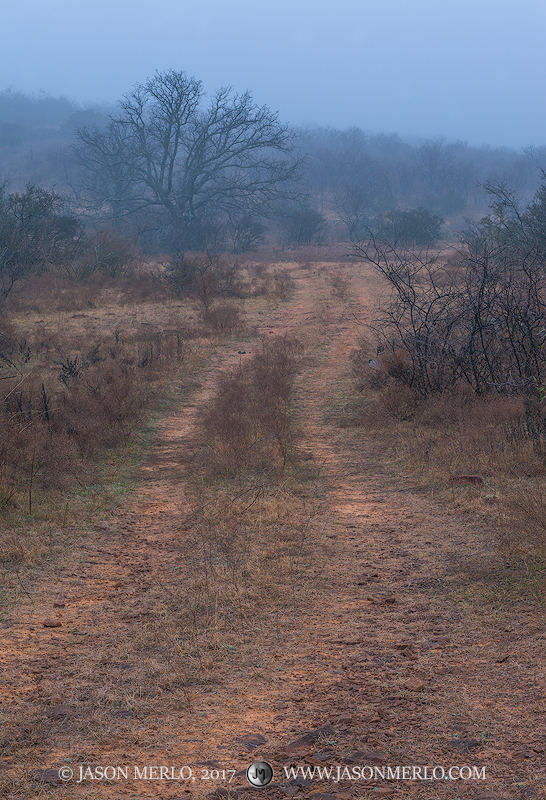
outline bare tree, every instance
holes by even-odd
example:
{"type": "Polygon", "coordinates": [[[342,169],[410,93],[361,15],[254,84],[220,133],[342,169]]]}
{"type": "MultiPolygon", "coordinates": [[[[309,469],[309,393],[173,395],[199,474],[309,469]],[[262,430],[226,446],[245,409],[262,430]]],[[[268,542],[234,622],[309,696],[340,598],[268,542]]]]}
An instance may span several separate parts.
{"type": "Polygon", "coordinates": [[[0,186],[0,304],[4,302],[16,284],[34,273],[40,272],[51,266],[58,266],[73,258],[79,251],[84,238],[83,228],[74,216],[64,213],[64,199],[55,193],[29,184],[23,193],[6,193],[6,186],[0,186]]]}
{"type": "Polygon", "coordinates": [[[86,188],[98,204],[105,206],[118,217],[131,218],[145,212],[148,219],[154,219],[156,228],[167,230],[174,246],[183,247],[202,236],[211,219],[232,217],[250,213],[264,215],[276,200],[293,194],[293,181],[297,174],[300,161],[293,151],[293,135],[267,107],[255,105],[249,93],[235,95],[230,88],[221,89],[212,97],[207,109],[202,108],[203,89],[200,82],[184,73],[171,71],[157,74],[132,90],[119,104],[119,113],[111,117],[107,129],[83,128],[77,132],[76,154],[82,169],[86,188]]]}

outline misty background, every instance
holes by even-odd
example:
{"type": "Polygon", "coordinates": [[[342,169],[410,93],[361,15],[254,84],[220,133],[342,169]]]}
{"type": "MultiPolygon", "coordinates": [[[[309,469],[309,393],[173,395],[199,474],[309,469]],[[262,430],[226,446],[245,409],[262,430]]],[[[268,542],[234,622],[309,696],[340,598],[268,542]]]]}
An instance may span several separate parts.
{"type": "MultiPolygon", "coordinates": [[[[364,226],[387,215],[420,208],[443,223],[443,236],[453,234],[467,218],[479,219],[491,202],[484,185],[505,182],[525,204],[533,199],[546,164],[546,111],[542,95],[546,51],[543,46],[546,6],[541,0],[437,2],[433,0],[348,0],[326,5],[303,0],[264,5],[246,0],[209,0],[199,5],[171,0],[99,0],[89,7],[62,0],[26,0],[3,8],[0,56],[0,179],[10,191],[21,192],[30,184],[61,193],[74,212],[90,202],[89,188],[73,155],[81,129],[107,131],[111,115],[119,114],[119,103],[134,87],[170,70],[202,81],[204,106],[221,87],[232,87],[234,96],[249,92],[256,107],[267,107],[295,136],[293,144],[302,163],[297,204],[277,206],[278,235],[300,243],[359,238],[364,226]],[[294,232],[303,212],[308,230],[294,232]]],[[[228,241],[226,209],[213,237],[199,239],[200,247],[228,241]]],[[[95,191],[94,202],[104,216],[91,219],[93,225],[103,224],[111,209],[95,191]]],[[[146,248],[175,247],[171,240],[154,240],[147,238],[146,248]]],[[[256,243],[271,229],[271,223],[256,222],[256,243]]],[[[142,236],[142,221],[125,233],[142,236]]],[[[244,210],[260,215],[255,206],[237,210],[239,223],[244,210]]]]}
{"type": "Polygon", "coordinates": [[[239,91],[251,90],[258,103],[268,105],[291,125],[358,126],[371,132],[430,138],[444,135],[447,139],[515,148],[546,144],[546,111],[542,97],[546,62],[544,43],[546,4],[541,0],[446,0],[342,0],[336,3],[317,3],[310,0],[281,0],[271,5],[245,0],[207,0],[198,4],[182,0],[97,0],[92,4],[78,4],[65,0],[22,0],[3,6],[0,38],[1,88],[68,97],[86,106],[98,102],[116,102],[130,87],[158,71],[174,68],[199,77],[210,91],[229,84],[239,91]]]}

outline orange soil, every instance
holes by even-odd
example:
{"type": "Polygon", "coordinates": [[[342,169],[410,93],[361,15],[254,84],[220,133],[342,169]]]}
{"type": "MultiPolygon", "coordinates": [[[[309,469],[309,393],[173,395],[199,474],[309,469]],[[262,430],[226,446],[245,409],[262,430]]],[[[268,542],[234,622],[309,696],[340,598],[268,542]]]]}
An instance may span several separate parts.
{"type": "Polygon", "coordinates": [[[268,336],[289,330],[308,336],[316,355],[300,378],[299,399],[304,448],[320,468],[326,491],[322,512],[311,526],[323,556],[302,573],[301,601],[265,619],[242,655],[218,659],[215,683],[190,687],[190,698],[168,674],[184,668],[175,657],[176,641],[167,613],[159,637],[173,636],[173,661],[167,665],[158,655],[156,674],[142,672],[136,642],[161,617],[162,599],[180,590],[187,548],[191,546],[191,502],[184,479],[189,469],[196,413],[213,391],[218,370],[238,364],[240,344],[217,347],[193,397],[159,426],[156,440],[142,469],[140,488],[120,510],[88,532],[64,569],[23,596],[2,627],[0,698],[20,718],[20,729],[11,731],[0,752],[3,797],[49,796],[95,798],[194,798],[223,787],[242,796],[303,797],[521,798],[546,797],[545,667],[543,610],[526,599],[490,601],[496,568],[492,534],[474,519],[455,514],[413,490],[402,477],[391,474],[380,443],[358,430],[329,422],[328,407],[350,391],[349,353],[362,332],[363,309],[376,286],[367,274],[356,279],[357,305],[321,307],[318,275],[292,267],[299,289],[294,300],[258,322],[258,333],[268,336]],[[298,788],[282,777],[285,765],[345,764],[370,765],[485,766],[486,781],[315,780],[298,788]],[[198,779],[192,782],[118,780],[60,784],[50,789],[29,779],[29,771],[66,765],[78,770],[80,765],[190,765],[198,779]],[[203,780],[211,769],[243,771],[257,757],[273,764],[274,785],[253,791],[241,773],[232,782],[203,780]],[[315,742],[293,744],[300,735],[329,723],[334,727],[315,742]],[[123,703],[135,716],[114,717],[112,711],[123,703]],[[47,618],[63,623],[57,628],[42,627],[47,618]],[[255,748],[244,737],[263,736],[255,748]]]}

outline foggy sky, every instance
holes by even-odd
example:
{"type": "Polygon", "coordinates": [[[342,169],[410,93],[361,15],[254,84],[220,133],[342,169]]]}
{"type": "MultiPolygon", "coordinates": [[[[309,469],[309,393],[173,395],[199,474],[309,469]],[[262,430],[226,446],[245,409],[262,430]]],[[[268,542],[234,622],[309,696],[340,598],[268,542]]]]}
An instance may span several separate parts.
{"type": "Polygon", "coordinates": [[[2,0],[0,39],[0,89],[66,96],[79,102],[114,101],[158,70],[179,69],[202,80],[208,93],[228,84],[238,91],[250,90],[255,101],[278,111],[282,120],[294,124],[318,124],[344,128],[355,124],[368,131],[426,138],[439,136],[479,144],[503,145],[518,148],[531,144],[546,145],[546,46],[546,0],[299,0],[125,0],[95,0],[85,3],[67,0],[2,0]]]}

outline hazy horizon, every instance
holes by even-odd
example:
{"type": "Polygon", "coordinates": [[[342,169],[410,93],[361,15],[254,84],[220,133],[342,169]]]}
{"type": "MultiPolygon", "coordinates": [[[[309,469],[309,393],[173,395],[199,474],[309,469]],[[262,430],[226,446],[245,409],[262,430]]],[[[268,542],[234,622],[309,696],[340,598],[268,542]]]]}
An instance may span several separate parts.
{"type": "Polygon", "coordinates": [[[282,121],[297,126],[313,125],[341,128],[355,126],[372,133],[397,133],[405,139],[445,139],[512,149],[546,145],[546,110],[540,102],[546,56],[541,39],[546,22],[546,4],[538,0],[523,0],[516,6],[506,0],[462,0],[440,4],[431,0],[366,2],[362,0],[342,0],[333,6],[317,6],[309,0],[281,0],[273,7],[261,7],[248,0],[235,0],[231,3],[207,0],[198,9],[184,1],[158,0],[151,5],[143,0],[97,0],[93,6],[80,7],[66,0],[23,0],[17,5],[3,10],[1,62],[2,89],[54,96],[64,96],[84,106],[116,102],[137,83],[166,69],[182,70],[201,79],[208,94],[223,86],[232,86],[237,92],[250,91],[255,101],[277,111],[282,121]]]}

